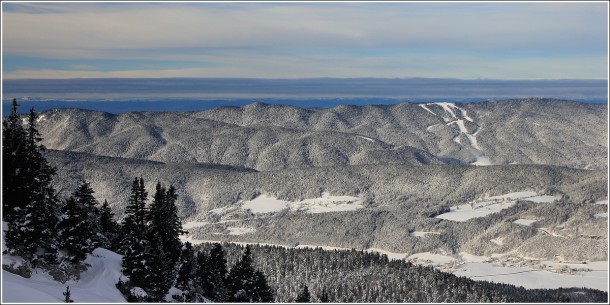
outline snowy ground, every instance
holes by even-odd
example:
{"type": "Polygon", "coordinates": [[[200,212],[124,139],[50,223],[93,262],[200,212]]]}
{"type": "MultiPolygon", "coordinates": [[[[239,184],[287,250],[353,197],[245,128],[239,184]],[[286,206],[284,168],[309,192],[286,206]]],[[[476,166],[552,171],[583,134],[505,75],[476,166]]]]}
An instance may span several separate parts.
{"type": "Polygon", "coordinates": [[[532,219],[519,219],[513,222],[513,223],[525,226],[529,226],[533,223],[537,221],[538,220],[532,219]]]}
{"type": "Polygon", "coordinates": [[[304,211],[307,213],[321,213],[345,211],[352,211],[363,208],[363,203],[360,197],[346,196],[333,196],[325,192],[320,198],[305,199],[301,201],[288,201],[280,200],[265,194],[262,194],[252,200],[243,202],[241,207],[255,214],[271,213],[280,211],[285,209],[289,209],[293,211],[304,211]]]}
{"type": "Polygon", "coordinates": [[[546,195],[538,196],[535,192],[527,191],[520,192],[514,192],[496,196],[488,197],[470,202],[466,204],[452,207],[450,207],[450,211],[436,216],[438,218],[455,221],[464,221],[478,217],[483,217],[510,207],[516,203],[516,200],[525,200],[537,203],[548,202],[552,202],[560,198],[559,197],[546,195]]]}
{"type": "MultiPolygon", "coordinates": [[[[115,286],[121,276],[121,256],[106,249],[98,248],[93,253],[88,255],[85,263],[90,265],[87,271],[82,273],[79,281],[69,281],[64,284],[56,281],[47,273],[35,268],[30,278],[25,278],[3,270],[2,275],[2,302],[19,303],[54,303],[63,302],[64,298],[63,293],[69,284],[72,298],[76,302],[101,303],[126,303],[125,299],[115,286]]],[[[3,263],[6,263],[3,256],[3,263]]]]}
{"type": "Polygon", "coordinates": [[[406,258],[415,263],[434,266],[442,270],[460,276],[465,276],[475,280],[481,280],[511,284],[524,287],[529,289],[540,288],[583,287],[598,289],[604,291],[608,291],[608,261],[589,262],[585,264],[564,263],[549,261],[541,261],[533,259],[515,258],[500,256],[491,257],[477,256],[465,253],[461,253],[459,258],[431,253],[417,253],[406,258]]]}

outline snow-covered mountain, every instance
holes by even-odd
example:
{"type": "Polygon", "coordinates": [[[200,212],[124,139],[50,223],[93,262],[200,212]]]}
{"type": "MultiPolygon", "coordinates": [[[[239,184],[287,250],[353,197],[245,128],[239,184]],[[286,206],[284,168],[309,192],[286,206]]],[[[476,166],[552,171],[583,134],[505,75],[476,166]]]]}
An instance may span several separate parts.
{"type": "Polygon", "coordinates": [[[393,164],[424,164],[456,163],[482,165],[497,164],[545,164],[591,169],[607,169],[607,105],[543,99],[522,99],[517,100],[464,104],[446,103],[413,104],[407,103],[385,106],[343,106],[327,109],[305,109],[296,107],[255,103],[241,107],[224,107],[198,112],[142,112],[113,115],[108,113],[71,109],[56,109],[43,112],[39,123],[46,146],[51,149],[85,152],[100,155],[167,162],[212,163],[246,167],[265,171],[278,169],[346,165],[393,164]]]}

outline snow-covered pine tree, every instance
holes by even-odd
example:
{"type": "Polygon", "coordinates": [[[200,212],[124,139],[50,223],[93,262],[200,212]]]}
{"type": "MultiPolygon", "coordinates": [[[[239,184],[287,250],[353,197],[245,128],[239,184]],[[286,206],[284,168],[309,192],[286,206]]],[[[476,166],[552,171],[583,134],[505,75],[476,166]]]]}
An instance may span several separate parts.
{"type": "Polygon", "coordinates": [[[266,279],[265,275],[261,271],[257,270],[254,275],[254,279],[253,300],[255,302],[274,302],[275,298],[273,290],[269,286],[266,279]]]}
{"type": "Polygon", "coordinates": [[[144,182],[142,178],[135,178],[132,184],[130,199],[128,203],[122,225],[122,233],[123,237],[120,250],[123,255],[122,268],[123,274],[129,277],[128,287],[147,287],[147,277],[150,272],[148,262],[152,260],[151,256],[150,243],[147,237],[147,229],[145,221],[147,213],[146,205],[147,195],[144,186],[144,182]]]}
{"type": "Polygon", "coordinates": [[[175,188],[171,185],[168,190],[158,182],[156,186],[156,191],[153,197],[153,201],[147,214],[147,218],[149,240],[157,239],[160,244],[164,252],[168,259],[168,263],[173,269],[180,256],[182,245],[179,236],[184,233],[180,220],[178,216],[176,204],[177,196],[175,192],[175,188]]]}
{"type": "Polygon", "coordinates": [[[86,254],[91,252],[87,242],[89,235],[85,234],[88,225],[85,219],[82,217],[83,213],[83,206],[78,203],[74,197],[70,197],[66,201],[62,208],[60,210],[60,220],[57,225],[58,239],[60,250],[65,252],[65,258],[72,263],[78,263],[86,258],[86,254]]]}
{"type": "Polygon", "coordinates": [[[327,291],[325,287],[324,287],[321,294],[318,296],[319,302],[323,303],[327,303],[331,301],[329,301],[329,296],[327,291]]]}
{"type": "Polygon", "coordinates": [[[25,159],[25,150],[26,132],[22,124],[21,118],[18,113],[18,105],[16,99],[13,99],[11,111],[11,114],[3,120],[2,126],[2,191],[3,219],[10,223],[14,218],[14,208],[23,209],[28,201],[28,195],[25,191],[25,178],[23,174],[22,168],[26,162],[25,159]]]}
{"type": "Polygon", "coordinates": [[[110,208],[108,203],[105,199],[100,209],[100,220],[99,218],[101,232],[105,237],[106,243],[104,247],[114,251],[118,250],[120,246],[120,237],[119,233],[120,227],[116,220],[114,218],[114,214],[110,208]]]}
{"type": "Polygon", "coordinates": [[[311,296],[309,292],[308,287],[307,285],[303,285],[303,287],[301,291],[295,300],[295,302],[300,303],[309,303],[311,300],[311,296]]]}
{"type": "Polygon", "coordinates": [[[66,288],[66,291],[62,293],[64,296],[64,302],[67,303],[72,303],[75,301],[71,299],[71,293],[68,285],[66,288]]]}
{"type": "Polygon", "coordinates": [[[195,302],[195,297],[196,293],[195,288],[195,254],[191,243],[187,242],[182,246],[180,258],[178,264],[178,270],[176,282],[175,286],[183,292],[181,295],[174,295],[173,298],[181,302],[195,302]]]}
{"type": "Polygon", "coordinates": [[[94,192],[89,182],[83,181],[75,191],[73,196],[81,208],[81,216],[85,223],[86,224],[81,233],[84,237],[84,245],[90,250],[87,252],[92,252],[95,248],[99,247],[107,242],[106,237],[101,232],[100,216],[101,212],[97,206],[100,203],[93,197],[94,192]]]}
{"type": "MultiPolygon", "coordinates": [[[[8,229],[5,236],[6,246],[10,253],[21,256],[31,262],[33,266],[41,262],[54,263],[56,258],[57,242],[56,225],[58,221],[57,208],[59,201],[51,184],[52,178],[55,174],[55,168],[51,167],[43,155],[45,147],[39,143],[42,139],[36,127],[38,116],[32,107],[28,117],[28,126],[24,142],[17,145],[23,145],[23,149],[16,152],[24,154],[15,159],[25,163],[16,165],[16,176],[9,176],[9,180],[16,179],[10,182],[2,181],[10,184],[21,183],[21,194],[19,199],[24,201],[18,203],[17,209],[13,209],[12,222],[8,222],[8,229]]],[[[7,199],[3,198],[3,202],[7,199]]]]}
{"type": "Polygon", "coordinates": [[[209,256],[204,253],[200,253],[197,258],[197,272],[199,288],[202,295],[215,302],[223,302],[228,300],[227,289],[225,285],[227,274],[227,263],[222,245],[215,243],[210,251],[209,256]]]}
{"type": "Polygon", "coordinates": [[[255,271],[252,260],[250,246],[247,245],[242,257],[231,269],[227,278],[227,285],[228,301],[231,302],[270,302],[268,292],[258,290],[268,288],[265,276],[262,272],[255,271]]]}

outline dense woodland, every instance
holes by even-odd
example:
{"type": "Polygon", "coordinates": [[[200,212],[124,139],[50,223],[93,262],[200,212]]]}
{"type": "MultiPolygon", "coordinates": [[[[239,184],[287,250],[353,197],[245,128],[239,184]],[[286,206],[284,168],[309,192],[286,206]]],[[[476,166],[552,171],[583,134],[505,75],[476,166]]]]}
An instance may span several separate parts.
{"type": "MultiPolygon", "coordinates": [[[[416,266],[403,261],[389,261],[386,256],[355,251],[292,250],[275,247],[248,246],[244,248],[229,244],[208,244],[196,247],[180,241],[179,236],[184,233],[176,204],[179,192],[171,183],[167,187],[158,181],[150,198],[143,177],[133,178],[123,217],[118,222],[106,201],[100,204],[90,183],[84,180],[65,198],[59,197],[52,183],[57,170],[48,163],[37,127],[38,114],[31,108],[25,124],[18,112],[18,104],[14,99],[11,114],[3,120],[3,219],[8,227],[5,233],[6,253],[24,258],[27,263],[18,270],[9,270],[26,276],[31,269],[37,267],[51,270],[60,279],[77,278],[87,254],[99,247],[107,248],[123,255],[122,270],[124,276],[118,280],[117,287],[130,302],[160,302],[172,300],[182,302],[293,302],[564,302],[607,302],[607,294],[598,290],[580,289],[527,290],[510,285],[496,284],[462,278],[427,267],[416,266]]],[[[67,302],[70,294],[68,287],[65,294],[67,302]]]]}

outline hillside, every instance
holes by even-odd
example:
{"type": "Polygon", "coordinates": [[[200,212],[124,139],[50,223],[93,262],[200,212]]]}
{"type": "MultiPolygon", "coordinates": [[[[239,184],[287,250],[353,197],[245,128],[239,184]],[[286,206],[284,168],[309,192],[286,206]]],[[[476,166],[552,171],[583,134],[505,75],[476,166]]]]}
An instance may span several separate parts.
{"type": "Polygon", "coordinates": [[[483,165],[494,164],[548,164],[590,169],[607,169],[607,105],[581,103],[543,99],[523,99],[519,100],[463,104],[442,103],[414,104],[406,103],[388,106],[340,106],[328,109],[305,109],[296,107],[255,103],[241,107],[222,107],[200,112],[142,112],[113,115],[107,113],[72,109],[57,109],[44,112],[39,122],[46,147],[52,149],[84,152],[106,156],[141,159],[165,162],[215,163],[252,168],[263,171],[294,168],[348,165],[398,164],[405,165],[455,163],[483,165]]]}

